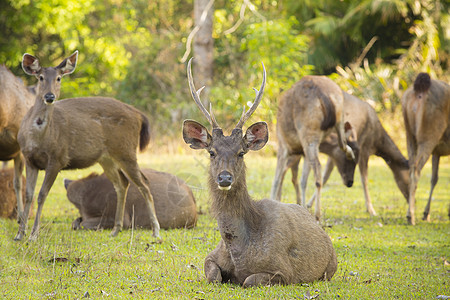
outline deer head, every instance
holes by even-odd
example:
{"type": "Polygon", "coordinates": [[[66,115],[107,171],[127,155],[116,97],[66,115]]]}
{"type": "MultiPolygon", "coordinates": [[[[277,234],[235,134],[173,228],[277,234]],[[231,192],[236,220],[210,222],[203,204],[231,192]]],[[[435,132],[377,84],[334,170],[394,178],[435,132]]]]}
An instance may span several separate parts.
{"type": "Polygon", "coordinates": [[[42,97],[45,104],[49,105],[54,103],[55,100],[59,97],[61,80],[62,76],[72,73],[75,69],[78,56],[78,51],[75,51],[72,55],[65,59],[56,67],[52,67],[42,68],[37,58],[27,53],[23,54],[22,67],[25,73],[29,75],[34,75],[38,80],[36,91],[37,97],[42,97]]]}
{"type": "Polygon", "coordinates": [[[359,156],[360,148],[357,139],[357,134],[355,130],[349,122],[345,122],[344,126],[344,130],[347,144],[353,151],[354,157],[351,159],[339,149],[337,152],[339,153],[334,156],[341,157],[340,159],[334,159],[334,162],[340,173],[345,185],[348,187],[352,187],[354,180],[354,172],[357,164],[359,160],[359,156]]]}
{"type": "Polygon", "coordinates": [[[242,126],[253,113],[261,101],[265,85],[266,73],[263,63],[263,81],[259,91],[255,89],[256,93],[256,97],[254,102],[248,112],[244,111],[238,123],[229,136],[224,135],[223,131],[219,126],[213,115],[211,104],[209,114],[200,100],[200,94],[203,87],[196,91],[193,81],[191,69],[192,57],[187,66],[188,72],[188,78],[191,94],[195,102],[206,118],[212,126],[212,134],[201,124],[192,120],[185,120],[183,124],[183,140],[194,149],[204,149],[208,151],[210,155],[210,175],[217,185],[220,190],[225,191],[230,190],[235,182],[245,182],[245,167],[243,159],[244,155],[250,150],[257,151],[264,147],[268,139],[268,128],[266,122],[258,122],[250,126],[243,135],[242,126]]]}

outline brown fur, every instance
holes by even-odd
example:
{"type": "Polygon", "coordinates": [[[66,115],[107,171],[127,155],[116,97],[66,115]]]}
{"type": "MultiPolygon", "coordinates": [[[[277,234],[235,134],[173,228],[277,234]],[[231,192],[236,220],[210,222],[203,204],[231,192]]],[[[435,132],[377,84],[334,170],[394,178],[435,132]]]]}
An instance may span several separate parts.
{"type": "MultiPolygon", "coordinates": [[[[115,216],[117,197],[112,184],[105,174],[100,175],[92,174],[87,177],[76,181],[65,180],[65,184],[67,191],[67,197],[80,211],[81,217],[73,222],[73,229],[88,229],[113,228],[115,216]]],[[[154,200],[156,213],[161,228],[165,229],[174,228],[191,228],[195,226],[197,218],[196,206],[195,199],[190,188],[186,184],[183,180],[173,175],[149,169],[142,169],[142,171],[149,181],[150,189],[154,200]]],[[[132,183],[128,191],[123,224],[124,228],[131,228],[134,217],[134,226],[140,228],[152,228],[146,207],[145,200],[139,191],[136,185],[132,183]]]]}
{"type": "Polygon", "coordinates": [[[450,155],[450,85],[440,80],[429,80],[429,75],[421,72],[417,77],[413,88],[411,87],[406,90],[402,98],[402,109],[405,125],[410,171],[409,201],[409,205],[407,213],[407,219],[410,224],[415,224],[415,194],[422,169],[431,154],[432,156],[432,170],[431,187],[427,204],[424,211],[423,219],[428,221],[433,190],[438,180],[438,170],[440,157],[450,155]]]}
{"type": "Polygon", "coordinates": [[[154,236],[159,237],[159,226],[155,213],[153,200],[149,190],[147,180],[140,170],[137,161],[136,153],[138,146],[145,148],[148,138],[144,142],[139,139],[149,135],[141,131],[148,131],[148,120],[141,112],[131,106],[111,98],[98,97],[75,98],[56,101],[59,96],[61,77],[66,74],[70,74],[75,69],[78,53],[77,51],[55,68],[47,68],[41,67],[37,58],[25,53],[22,64],[24,71],[39,78],[35,103],[25,116],[18,134],[18,139],[22,152],[26,158],[27,176],[27,183],[25,207],[18,233],[14,239],[21,240],[25,234],[26,223],[35,188],[39,170],[45,170],[45,177],[37,199],[38,207],[30,239],[36,239],[38,235],[40,218],[45,200],[60,170],[86,168],[98,162],[114,185],[118,201],[114,229],[111,235],[116,236],[122,228],[125,203],[129,180],[136,184],[146,200],[148,214],[151,219],[154,236]]]}
{"type": "MultiPolygon", "coordinates": [[[[324,76],[305,76],[290,89],[283,93],[279,102],[277,118],[277,134],[279,146],[277,158],[277,165],[276,174],[272,185],[271,198],[278,199],[281,194],[281,182],[288,167],[293,166],[304,155],[305,159],[313,170],[315,177],[317,198],[315,212],[316,219],[320,220],[320,194],[322,186],[321,168],[318,156],[320,143],[330,134],[333,128],[337,133],[339,146],[347,156],[350,162],[355,160],[355,151],[345,139],[343,116],[343,105],[344,99],[342,90],[330,79],[324,76]],[[329,126],[334,123],[334,127],[329,126]]],[[[304,197],[297,203],[306,206],[304,197]]]]}
{"type": "Polygon", "coordinates": [[[0,160],[5,162],[12,159],[14,160],[14,182],[13,186],[15,193],[16,202],[19,212],[23,211],[23,200],[21,191],[23,184],[21,177],[23,172],[24,163],[17,138],[18,133],[21,122],[24,116],[33,103],[34,95],[23,83],[21,79],[13,75],[4,65],[0,65],[0,160]]]}
{"type": "MultiPolygon", "coordinates": [[[[6,218],[13,219],[17,217],[17,202],[15,193],[13,188],[14,182],[14,169],[2,169],[0,172],[0,218],[6,218]]],[[[23,199],[25,195],[25,186],[22,186],[21,194],[23,199]]],[[[22,175],[22,180],[26,180],[25,179],[22,175]]]]}
{"type": "MultiPolygon", "coordinates": [[[[183,139],[194,149],[205,149],[210,153],[209,185],[212,201],[212,212],[217,220],[220,233],[222,238],[216,248],[206,257],[204,267],[206,278],[209,282],[229,282],[241,284],[245,287],[260,285],[281,284],[291,284],[321,280],[330,280],[337,269],[337,257],[329,237],[304,207],[266,199],[259,201],[253,201],[247,191],[244,156],[250,150],[256,151],[264,147],[268,139],[268,130],[266,122],[258,122],[250,126],[243,137],[242,124],[250,117],[251,113],[243,116],[230,136],[226,136],[203,107],[194,87],[189,62],[188,67],[188,75],[193,97],[213,127],[212,136],[203,125],[191,120],[186,120],[183,125],[183,139]]],[[[249,111],[253,112],[259,103],[256,99],[249,111]]],[[[260,92],[264,89],[264,79],[260,92]]],[[[258,93],[257,100],[262,96],[258,93]]]]}
{"type": "MultiPolygon", "coordinates": [[[[376,155],[383,158],[391,170],[398,187],[407,201],[408,199],[409,177],[409,171],[408,162],[387,133],[380,122],[374,109],[368,104],[354,96],[344,92],[344,121],[351,123],[356,134],[359,151],[359,157],[358,162],[361,178],[362,185],[364,192],[367,210],[371,216],[376,216],[368,191],[368,160],[371,155],[376,155]]],[[[327,181],[335,164],[338,166],[338,170],[346,185],[350,187],[348,174],[345,167],[348,163],[344,153],[340,150],[336,140],[336,136],[333,132],[327,139],[332,150],[324,171],[323,186],[327,181]]],[[[315,194],[308,204],[309,208],[315,199],[315,194]]],[[[353,172],[351,178],[351,183],[353,183],[353,172]]],[[[306,181],[302,176],[302,182],[306,181]]]]}

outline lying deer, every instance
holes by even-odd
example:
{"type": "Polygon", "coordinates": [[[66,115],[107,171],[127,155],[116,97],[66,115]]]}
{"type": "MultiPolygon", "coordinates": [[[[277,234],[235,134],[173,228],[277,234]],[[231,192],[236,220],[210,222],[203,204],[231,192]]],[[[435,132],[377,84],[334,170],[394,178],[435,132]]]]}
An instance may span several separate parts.
{"type": "MultiPolygon", "coordinates": [[[[67,197],[80,211],[81,217],[76,219],[72,224],[72,229],[86,229],[113,228],[115,216],[117,197],[112,184],[105,174],[100,175],[92,174],[90,176],[76,181],[65,179],[64,184],[67,191],[67,197]]],[[[197,218],[196,205],[195,199],[191,190],[182,179],[168,173],[160,172],[150,169],[142,169],[143,173],[149,181],[149,187],[154,200],[156,214],[161,228],[167,229],[172,228],[191,228],[195,226],[197,218]]],[[[152,228],[145,201],[135,184],[131,183],[127,196],[123,224],[124,228],[138,227],[143,228],[152,228]]]]}
{"type": "MultiPolygon", "coordinates": [[[[300,160],[300,155],[304,155],[307,162],[314,172],[317,198],[315,212],[316,219],[320,220],[320,196],[322,185],[320,162],[318,156],[320,144],[333,129],[337,132],[339,148],[345,153],[348,160],[355,162],[356,158],[353,149],[347,143],[345,139],[343,116],[343,105],[344,99],[342,90],[330,79],[324,76],[305,76],[290,89],[281,96],[279,103],[277,117],[277,134],[279,146],[277,157],[277,167],[271,193],[273,200],[279,192],[275,188],[281,186],[281,180],[288,167],[292,162],[288,161],[289,157],[296,156],[300,160]]],[[[306,206],[305,200],[303,196],[301,205],[306,206]]]]}
{"type": "Polygon", "coordinates": [[[409,198],[409,205],[407,213],[408,222],[413,225],[415,224],[415,194],[421,171],[430,155],[432,155],[432,170],[431,187],[428,201],[423,214],[423,220],[429,220],[429,214],[433,190],[438,180],[438,170],[440,157],[450,155],[450,85],[440,80],[431,80],[430,76],[426,73],[420,73],[415,80],[413,87],[408,88],[402,98],[402,109],[406,131],[407,147],[409,159],[410,175],[409,198]]]}
{"type": "Polygon", "coordinates": [[[193,99],[212,126],[212,134],[201,124],[192,120],[185,120],[183,126],[183,140],[194,149],[204,149],[210,153],[210,163],[208,184],[212,200],[212,212],[217,220],[220,233],[222,238],[216,248],[206,257],[204,266],[206,277],[209,282],[229,282],[241,284],[245,287],[272,284],[290,284],[320,280],[330,280],[337,269],[336,255],[330,239],[323,229],[317,224],[313,217],[304,207],[267,199],[253,202],[247,190],[244,157],[249,150],[258,151],[268,142],[268,128],[266,122],[258,122],[250,126],[243,135],[242,127],[260,103],[264,89],[266,73],[263,65],[263,82],[249,111],[244,113],[229,137],[225,135],[217,123],[210,109],[210,114],[201,104],[200,93],[203,88],[196,91],[191,72],[191,59],[188,64],[188,80],[193,99]]]}
{"type": "MultiPolygon", "coordinates": [[[[0,218],[7,218],[12,219],[17,218],[18,212],[18,207],[15,192],[13,188],[15,181],[15,173],[13,169],[2,169],[0,172],[0,218]]],[[[25,193],[25,186],[22,186],[20,192],[22,200],[25,193]]],[[[25,179],[21,176],[23,181],[25,179]]]]}
{"type": "MultiPolygon", "coordinates": [[[[372,204],[368,189],[368,160],[371,155],[377,155],[384,159],[392,172],[397,185],[406,200],[408,200],[409,174],[408,162],[387,133],[380,122],[374,109],[367,103],[354,96],[344,92],[344,120],[351,123],[355,134],[359,150],[357,159],[365,198],[366,208],[371,216],[375,216],[376,212],[372,204]]],[[[336,136],[333,132],[328,139],[332,141],[329,146],[334,150],[328,160],[324,171],[323,180],[323,186],[325,185],[333,169],[334,165],[338,165],[338,170],[343,178],[348,178],[348,172],[344,171],[349,169],[341,166],[347,164],[347,160],[345,154],[340,151],[338,144],[336,140],[336,136]]],[[[304,164],[304,171],[302,174],[302,183],[307,181],[308,173],[308,167],[304,164]]],[[[315,194],[308,203],[308,207],[311,207],[315,199],[315,194]]],[[[347,181],[353,183],[353,173],[352,173],[351,181],[347,181]]],[[[301,188],[306,190],[306,184],[301,188]]],[[[298,179],[293,177],[294,182],[298,179]]],[[[351,183],[346,185],[350,187],[351,183]]],[[[322,148],[324,143],[319,147],[322,148]]]]}
{"type": "Polygon", "coordinates": [[[75,98],[55,101],[59,96],[62,76],[73,73],[79,52],[75,52],[56,67],[41,67],[37,58],[28,54],[23,55],[22,66],[26,74],[36,76],[38,80],[35,104],[25,116],[18,134],[19,145],[26,159],[26,199],[24,211],[20,218],[20,225],[15,240],[21,240],[24,236],[39,170],[45,170],[45,177],[37,199],[38,207],[30,239],[36,239],[38,235],[40,218],[45,200],[60,170],[86,168],[98,162],[104,170],[106,175],[113,183],[118,199],[113,236],[117,235],[122,228],[126,196],[130,180],[135,183],[146,200],[148,214],[153,228],[153,236],[159,236],[159,226],[156,216],[152,197],[149,190],[147,180],[140,170],[137,162],[136,153],[138,146],[141,151],[145,149],[149,142],[149,120],[138,110],[113,98],[95,97],[75,98]]]}
{"type": "Polygon", "coordinates": [[[4,65],[0,65],[0,160],[3,161],[3,168],[5,168],[8,160],[14,159],[14,182],[15,200],[17,204],[17,209],[20,215],[23,211],[22,184],[22,176],[24,165],[23,159],[17,139],[19,128],[22,120],[28,110],[33,104],[33,100],[35,96],[32,90],[26,87],[21,79],[13,75],[4,65]]]}

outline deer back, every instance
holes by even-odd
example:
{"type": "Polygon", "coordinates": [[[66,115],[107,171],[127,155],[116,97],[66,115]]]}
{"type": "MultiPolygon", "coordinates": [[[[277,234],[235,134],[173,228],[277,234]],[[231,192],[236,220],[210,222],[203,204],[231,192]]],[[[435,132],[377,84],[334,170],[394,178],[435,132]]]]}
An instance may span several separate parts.
{"type": "Polygon", "coordinates": [[[34,95],[27,88],[21,79],[13,75],[4,65],[0,65],[0,159],[9,160],[19,152],[19,146],[17,142],[17,136],[21,122],[27,111],[32,105],[34,99],[34,95]]]}
{"type": "Polygon", "coordinates": [[[414,85],[406,90],[402,98],[402,107],[406,129],[416,140],[416,144],[425,143],[430,143],[433,148],[441,141],[450,139],[450,86],[445,82],[438,80],[431,80],[428,74],[424,73],[420,73],[417,77],[414,85]]]}
{"type": "Polygon", "coordinates": [[[302,149],[300,138],[307,127],[309,132],[321,135],[326,135],[334,125],[342,120],[343,92],[332,80],[324,76],[305,76],[291,88],[281,95],[277,115],[277,134],[279,139],[285,141],[288,148],[292,154],[302,154],[299,149],[302,149]]]}
{"type": "MultiPolygon", "coordinates": [[[[166,229],[170,228],[191,227],[195,226],[197,216],[195,199],[191,190],[182,179],[168,173],[160,172],[150,169],[141,169],[148,180],[150,189],[154,200],[156,212],[161,227],[166,229]]],[[[116,209],[117,198],[112,184],[105,175],[92,174],[87,177],[76,181],[69,181],[66,186],[68,199],[78,208],[84,221],[94,218],[102,217],[102,221],[95,225],[104,228],[113,227],[116,209]]],[[[152,228],[147,213],[145,201],[134,183],[132,182],[128,191],[125,209],[124,227],[131,227],[131,221],[134,216],[135,225],[139,227],[152,228]]]]}

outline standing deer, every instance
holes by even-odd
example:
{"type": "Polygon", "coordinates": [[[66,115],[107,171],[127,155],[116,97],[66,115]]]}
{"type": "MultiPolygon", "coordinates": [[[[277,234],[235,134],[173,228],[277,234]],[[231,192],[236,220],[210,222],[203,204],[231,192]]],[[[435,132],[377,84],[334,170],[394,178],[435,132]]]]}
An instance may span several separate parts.
{"type": "MultiPolygon", "coordinates": [[[[368,160],[371,155],[376,155],[383,158],[393,173],[397,186],[408,202],[409,174],[409,169],[408,162],[387,133],[380,122],[374,109],[368,104],[354,96],[344,92],[344,120],[351,123],[356,132],[359,149],[359,157],[358,162],[362,185],[364,193],[367,212],[372,216],[376,216],[376,212],[373,207],[368,190],[368,160]]],[[[323,186],[327,181],[335,164],[344,163],[346,158],[342,151],[338,151],[339,147],[336,141],[331,145],[335,150],[335,156],[329,158],[324,171],[323,180],[323,186]]],[[[315,194],[308,203],[308,207],[311,207],[315,199],[315,194]]],[[[307,181],[307,171],[302,174],[302,180],[307,181]],[[303,179],[304,174],[306,179],[303,179]]],[[[330,137],[335,135],[331,133],[330,137]]],[[[339,168],[339,172],[343,175],[339,168]]]]}
{"type": "Polygon", "coordinates": [[[24,165],[23,159],[17,139],[19,128],[22,120],[29,108],[32,106],[35,95],[32,91],[24,85],[21,79],[13,75],[4,65],[0,65],[0,160],[3,161],[3,168],[5,168],[8,160],[14,159],[14,187],[18,213],[23,212],[22,181],[22,176],[24,165]]]}
{"type": "MultiPolygon", "coordinates": [[[[343,116],[343,105],[344,99],[342,90],[330,79],[324,76],[305,76],[290,89],[283,94],[280,99],[277,116],[277,134],[279,146],[277,157],[277,166],[272,188],[271,196],[274,200],[280,192],[276,189],[281,189],[281,181],[288,167],[294,163],[291,158],[297,156],[296,160],[300,161],[300,155],[304,155],[307,162],[314,172],[317,198],[315,212],[316,219],[320,221],[320,196],[322,185],[320,161],[318,157],[319,145],[333,129],[337,132],[339,148],[345,153],[348,160],[355,161],[356,157],[352,148],[347,143],[345,139],[343,116]]],[[[306,206],[305,196],[301,199],[303,207],[306,206]]]]}
{"type": "Polygon", "coordinates": [[[37,58],[28,54],[23,55],[22,66],[26,74],[36,76],[38,80],[35,104],[27,113],[21,125],[18,136],[19,143],[26,160],[26,200],[24,212],[20,217],[20,225],[15,240],[21,240],[25,234],[27,220],[39,170],[45,170],[45,177],[37,199],[38,207],[30,239],[35,240],[38,235],[40,218],[45,200],[60,170],[69,169],[86,168],[98,162],[102,167],[114,186],[118,200],[114,228],[111,236],[116,236],[122,229],[126,196],[130,180],[134,182],[146,200],[148,213],[153,227],[153,236],[159,237],[159,226],[156,216],[152,197],[149,190],[147,180],[140,170],[137,162],[136,153],[138,146],[141,151],[145,149],[149,142],[149,128],[148,119],[138,110],[113,98],[95,97],[75,98],[55,101],[59,96],[62,76],[72,73],[76,66],[78,51],[64,60],[56,67],[41,67],[37,58]]]}
{"type": "MultiPolygon", "coordinates": [[[[67,191],[67,197],[79,210],[81,217],[77,218],[72,224],[72,229],[86,229],[113,228],[116,208],[117,198],[112,184],[104,174],[100,175],[93,173],[87,177],[76,181],[65,179],[64,184],[67,191]]],[[[149,187],[154,200],[156,214],[161,228],[167,229],[172,228],[191,228],[195,226],[197,218],[196,205],[195,199],[191,190],[183,180],[174,175],[149,169],[142,169],[142,171],[149,181],[149,187]]],[[[134,222],[134,227],[147,228],[152,228],[145,201],[135,184],[131,183],[127,195],[124,218],[123,228],[131,228],[134,222]]]]}
{"type": "Polygon", "coordinates": [[[432,168],[431,187],[428,201],[423,214],[423,220],[429,220],[429,214],[433,190],[438,180],[438,171],[440,156],[450,155],[450,85],[440,80],[431,80],[430,76],[426,73],[420,73],[415,80],[413,87],[407,89],[402,98],[402,109],[406,131],[407,147],[409,159],[410,174],[409,197],[409,205],[407,213],[407,217],[409,224],[415,225],[415,194],[421,171],[430,155],[432,155],[432,168]]]}
{"type": "Polygon", "coordinates": [[[249,111],[244,113],[229,137],[225,135],[217,123],[210,108],[209,114],[200,101],[200,93],[203,88],[196,91],[191,72],[191,59],[188,64],[188,81],[193,99],[212,126],[212,136],[204,126],[194,120],[185,120],[183,124],[183,140],[194,149],[206,149],[210,155],[210,163],[208,184],[212,200],[212,211],[218,223],[221,239],[217,247],[206,257],[204,266],[206,278],[209,282],[229,282],[241,284],[245,287],[272,284],[289,284],[321,280],[330,280],[337,268],[337,258],[330,239],[323,229],[315,222],[314,218],[304,207],[267,199],[253,201],[247,191],[244,156],[249,150],[258,151],[268,142],[268,130],[266,122],[258,122],[250,126],[243,135],[242,127],[260,103],[265,85],[266,73],[263,65],[263,82],[249,111]]]}

